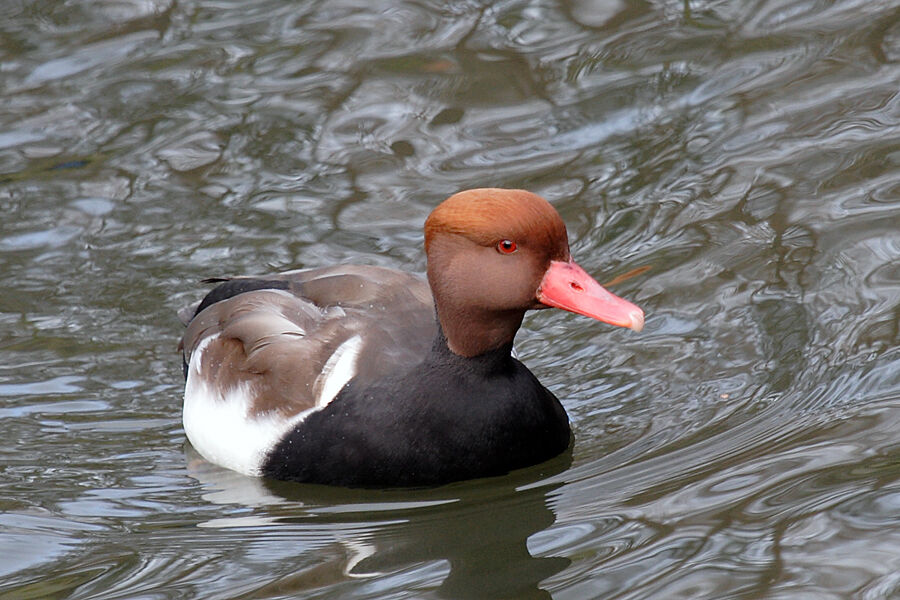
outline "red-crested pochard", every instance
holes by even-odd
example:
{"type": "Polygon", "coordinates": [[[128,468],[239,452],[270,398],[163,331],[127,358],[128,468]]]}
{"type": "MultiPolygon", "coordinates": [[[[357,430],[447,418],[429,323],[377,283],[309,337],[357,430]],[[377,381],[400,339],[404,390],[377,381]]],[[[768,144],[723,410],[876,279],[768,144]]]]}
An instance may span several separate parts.
{"type": "Polygon", "coordinates": [[[219,283],[187,317],[187,329],[182,340],[186,379],[183,420],[189,442],[209,461],[249,475],[348,486],[414,486],[496,475],[544,461],[567,449],[571,436],[567,415],[560,403],[510,351],[526,310],[556,307],[639,332],[645,319],[640,308],[606,291],[571,259],[564,221],[547,201],[525,190],[477,189],[457,193],[436,207],[424,223],[428,279],[386,268],[347,265],[288,272],[262,278],[235,278],[219,283]]]}

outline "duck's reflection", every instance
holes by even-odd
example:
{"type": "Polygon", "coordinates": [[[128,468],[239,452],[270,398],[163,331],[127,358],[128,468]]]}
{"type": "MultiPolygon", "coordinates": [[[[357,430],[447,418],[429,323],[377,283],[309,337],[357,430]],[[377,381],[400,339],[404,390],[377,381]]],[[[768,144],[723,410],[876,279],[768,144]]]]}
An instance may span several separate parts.
{"type": "MultiPolygon", "coordinates": [[[[539,583],[568,566],[571,561],[561,557],[535,557],[528,551],[528,537],[551,526],[556,518],[548,503],[548,497],[558,485],[532,483],[566,469],[572,457],[567,453],[551,462],[504,477],[421,490],[352,490],[248,478],[211,465],[189,450],[189,473],[210,489],[203,497],[212,502],[259,507],[250,515],[221,518],[203,524],[208,527],[300,527],[298,538],[305,527],[327,533],[333,542],[315,546],[315,566],[309,567],[309,544],[298,543],[298,571],[255,588],[253,595],[297,595],[305,591],[346,584],[353,579],[408,577],[408,584],[430,594],[438,580],[437,594],[449,598],[551,598],[539,583]]],[[[397,584],[384,581],[388,589],[397,584]]]]}

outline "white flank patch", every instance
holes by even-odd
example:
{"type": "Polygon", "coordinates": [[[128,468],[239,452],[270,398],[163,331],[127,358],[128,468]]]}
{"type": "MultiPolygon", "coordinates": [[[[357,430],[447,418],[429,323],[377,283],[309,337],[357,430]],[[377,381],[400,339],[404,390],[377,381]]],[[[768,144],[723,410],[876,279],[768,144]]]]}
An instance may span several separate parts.
{"type": "Polygon", "coordinates": [[[357,374],[357,360],[362,343],[362,339],[358,334],[342,342],[329,358],[323,368],[321,374],[317,379],[317,386],[320,390],[316,402],[317,410],[327,406],[347,383],[351,379],[357,374]]]}
{"type": "Polygon", "coordinates": [[[216,334],[203,339],[191,356],[184,396],[183,421],[186,434],[194,448],[205,458],[211,462],[244,474],[254,476],[260,475],[262,464],[267,454],[282,437],[296,425],[319,407],[302,412],[289,418],[267,415],[255,415],[250,410],[253,400],[253,391],[250,384],[243,385],[222,393],[216,388],[215,382],[207,383],[202,375],[202,356],[207,346],[220,336],[216,334]]]}

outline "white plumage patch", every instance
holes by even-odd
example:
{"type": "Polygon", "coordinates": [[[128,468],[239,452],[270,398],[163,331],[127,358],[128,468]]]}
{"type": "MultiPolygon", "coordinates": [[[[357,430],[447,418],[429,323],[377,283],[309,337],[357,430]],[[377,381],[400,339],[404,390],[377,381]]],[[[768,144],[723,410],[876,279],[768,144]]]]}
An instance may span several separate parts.
{"type": "Polygon", "coordinates": [[[208,346],[220,336],[216,333],[201,341],[191,355],[184,395],[183,422],[186,434],[194,448],[208,461],[249,476],[260,476],[263,462],[271,449],[290,431],[310,414],[326,407],[356,373],[357,358],[362,344],[360,336],[354,336],[343,342],[328,359],[317,381],[316,406],[289,417],[280,416],[276,413],[258,414],[252,411],[254,392],[251,382],[223,391],[212,381],[207,381],[203,373],[203,355],[208,346]]]}
{"type": "Polygon", "coordinates": [[[327,406],[347,383],[351,379],[357,374],[357,360],[362,343],[362,339],[358,334],[342,342],[326,362],[318,379],[321,383],[319,387],[320,391],[317,398],[316,407],[322,407],[327,406]]]}
{"type": "Polygon", "coordinates": [[[209,461],[247,475],[258,475],[265,456],[282,434],[283,424],[270,417],[256,418],[249,416],[248,409],[251,399],[247,385],[235,388],[223,395],[215,392],[210,386],[206,385],[196,373],[189,373],[185,394],[183,421],[187,437],[196,450],[209,461]]]}
{"type": "Polygon", "coordinates": [[[280,417],[274,414],[256,415],[251,412],[253,390],[250,384],[241,385],[222,393],[213,382],[207,382],[202,373],[202,357],[207,346],[220,336],[215,334],[201,341],[191,356],[185,389],[183,413],[183,423],[187,437],[195,449],[205,458],[211,462],[247,475],[258,476],[266,455],[282,437],[316,408],[302,412],[289,418],[280,417]]]}

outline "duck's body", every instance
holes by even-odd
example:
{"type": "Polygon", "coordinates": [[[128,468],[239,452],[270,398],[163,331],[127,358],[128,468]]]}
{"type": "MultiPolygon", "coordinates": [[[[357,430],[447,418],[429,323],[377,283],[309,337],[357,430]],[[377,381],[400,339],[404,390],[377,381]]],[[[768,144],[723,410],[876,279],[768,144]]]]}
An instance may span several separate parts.
{"type": "Polygon", "coordinates": [[[183,341],[186,377],[184,424],[188,437],[199,453],[214,463],[251,475],[348,486],[426,485],[499,474],[546,460],[562,452],[571,440],[568,419],[559,401],[510,353],[513,339],[526,309],[556,306],[639,330],[644,318],[636,307],[607,293],[570,260],[564,225],[550,205],[535,195],[517,190],[473,190],[455,195],[433,212],[426,224],[426,249],[429,259],[428,283],[414,275],[377,267],[343,266],[291,272],[260,279],[234,279],[218,285],[185,320],[189,322],[183,341]]]}
{"type": "Polygon", "coordinates": [[[275,446],[263,466],[262,473],[280,479],[292,479],[342,485],[384,486],[399,485],[428,485],[469,478],[496,475],[546,460],[562,452],[571,440],[568,419],[559,401],[537,381],[524,365],[510,356],[510,348],[501,348],[471,359],[452,354],[439,336],[423,361],[374,382],[353,379],[325,409],[314,413],[275,446]]]}

